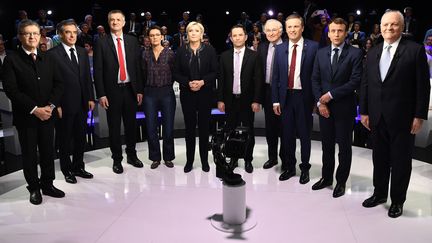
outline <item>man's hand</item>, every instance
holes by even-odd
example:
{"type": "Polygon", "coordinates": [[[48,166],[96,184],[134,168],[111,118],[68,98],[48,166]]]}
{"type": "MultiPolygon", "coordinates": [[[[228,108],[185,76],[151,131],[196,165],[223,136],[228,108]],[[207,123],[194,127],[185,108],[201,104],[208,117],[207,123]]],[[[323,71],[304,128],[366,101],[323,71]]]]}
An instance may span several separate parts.
{"type": "Polygon", "coordinates": [[[251,106],[253,112],[255,112],[255,113],[260,111],[260,104],[255,102],[253,102],[251,106]]]}
{"type": "Polygon", "coordinates": [[[50,119],[52,112],[50,106],[46,106],[44,107],[37,107],[33,112],[33,114],[37,117],[42,121],[46,121],[46,120],[50,119]]]}
{"type": "Polygon", "coordinates": [[[108,109],[109,105],[109,104],[108,100],[106,96],[103,96],[99,98],[99,103],[104,109],[108,109]]]}
{"type": "Polygon", "coordinates": [[[330,116],[330,111],[327,106],[328,105],[322,104],[324,103],[321,103],[318,108],[319,110],[320,115],[326,118],[329,118],[330,116]]]}
{"type": "Polygon", "coordinates": [[[225,112],[225,106],[224,102],[220,102],[220,100],[217,104],[218,110],[221,112],[225,112]]]}
{"type": "Polygon", "coordinates": [[[88,107],[90,111],[93,111],[95,106],[95,102],[93,101],[88,101],[88,107]]]}
{"type": "Polygon", "coordinates": [[[322,104],[326,104],[331,101],[332,98],[331,97],[328,91],[327,93],[321,96],[319,100],[320,103],[322,104]]]}
{"type": "Polygon", "coordinates": [[[274,113],[279,116],[280,114],[281,116],[281,110],[280,105],[274,105],[273,108],[274,113]]]}
{"type": "Polygon", "coordinates": [[[137,104],[140,105],[142,104],[143,94],[138,93],[137,96],[137,104]]]}
{"type": "Polygon", "coordinates": [[[61,107],[57,107],[57,109],[58,115],[61,120],[62,117],[62,108],[61,107]]]}
{"type": "Polygon", "coordinates": [[[367,128],[370,132],[369,120],[369,116],[367,115],[361,115],[361,122],[365,128],[367,128]]]}
{"type": "Polygon", "coordinates": [[[412,123],[411,130],[411,134],[413,134],[413,135],[418,133],[421,129],[423,121],[423,119],[418,118],[414,118],[413,122],[412,123]]]}

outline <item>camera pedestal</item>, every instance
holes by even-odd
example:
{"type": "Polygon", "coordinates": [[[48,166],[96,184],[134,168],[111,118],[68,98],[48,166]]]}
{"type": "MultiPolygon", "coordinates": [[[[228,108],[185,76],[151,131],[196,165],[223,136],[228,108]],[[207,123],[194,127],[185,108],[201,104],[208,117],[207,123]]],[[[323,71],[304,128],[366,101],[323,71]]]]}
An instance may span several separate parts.
{"type": "Polygon", "coordinates": [[[223,182],[223,207],[222,222],[220,219],[220,215],[215,214],[211,219],[211,223],[213,227],[221,231],[231,233],[239,233],[243,232],[248,231],[255,227],[257,223],[251,214],[247,215],[246,204],[246,184],[244,181],[238,185],[228,185],[223,182]]]}

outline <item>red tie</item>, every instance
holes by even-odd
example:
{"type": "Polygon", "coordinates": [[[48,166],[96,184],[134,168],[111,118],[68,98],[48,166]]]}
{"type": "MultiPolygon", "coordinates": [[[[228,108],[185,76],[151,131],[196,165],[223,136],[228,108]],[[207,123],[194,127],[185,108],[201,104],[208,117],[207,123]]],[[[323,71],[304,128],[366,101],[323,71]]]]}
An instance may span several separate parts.
{"type": "Polygon", "coordinates": [[[122,48],[121,42],[121,38],[117,38],[117,49],[119,61],[120,80],[122,81],[126,80],[126,73],[124,59],[122,48]]]}
{"type": "Polygon", "coordinates": [[[289,69],[288,82],[288,87],[289,89],[293,89],[294,85],[294,78],[296,62],[296,50],[297,44],[294,44],[293,47],[292,55],[289,69]]]}

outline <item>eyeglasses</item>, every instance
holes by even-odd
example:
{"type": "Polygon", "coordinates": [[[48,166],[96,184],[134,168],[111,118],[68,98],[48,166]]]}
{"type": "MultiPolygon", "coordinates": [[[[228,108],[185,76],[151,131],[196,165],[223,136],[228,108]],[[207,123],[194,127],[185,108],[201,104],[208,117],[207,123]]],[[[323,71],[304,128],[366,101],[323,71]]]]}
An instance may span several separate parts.
{"type": "Polygon", "coordinates": [[[265,29],[266,34],[267,33],[277,32],[280,30],[275,28],[273,29],[265,29]]]}
{"type": "Polygon", "coordinates": [[[23,32],[25,33],[20,33],[20,35],[22,35],[28,38],[28,37],[33,36],[40,36],[40,33],[34,32],[23,32]]]}
{"type": "Polygon", "coordinates": [[[161,34],[150,34],[149,36],[150,38],[157,37],[161,36],[161,34]]]}

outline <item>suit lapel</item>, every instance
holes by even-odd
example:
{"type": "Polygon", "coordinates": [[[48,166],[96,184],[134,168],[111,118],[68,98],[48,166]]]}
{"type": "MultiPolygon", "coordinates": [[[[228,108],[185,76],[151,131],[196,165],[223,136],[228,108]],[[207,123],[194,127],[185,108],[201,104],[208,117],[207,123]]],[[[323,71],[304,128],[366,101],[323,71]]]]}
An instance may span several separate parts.
{"type": "Polygon", "coordinates": [[[67,67],[74,73],[76,73],[76,69],[73,66],[73,64],[71,60],[62,45],[59,45],[57,52],[60,57],[60,58],[67,67]]]}
{"type": "MultiPolygon", "coordinates": [[[[379,63],[380,63],[380,59],[382,54],[383,48],[383,43],[381,43],[377,45],[379,46],[374,47],[377,53],[376,52],[376,57],[377,59],[375,63],[376,67],[375,66],[376,73],[375,71],[376,79],[381,81],[381,84],[383,80],[381,79],[379,63]]],[[[373,56],[372,58],[374,58],[373,56]]]]}
{"type": "Polygon", "coordinates": [[[347,55],[348,53],[349,46],[346,44],[345,44],[341,54],[340,55],[338,59],[337,64],[335,70],[333,70],[332,75],[333,79],[336,76],[338,69],[341,64],[347,55]]]}
{"type": "Polygon", "coordinates": [[[111,35],[107,35],[106,37],[108,45],[113,52],[113,53],[116,58],[117,65],[118,63],[119,65],[118,60],[117,52],[115,46],[115,44],[114,43],[111,35]]]}
{"type": "Polygon", "coordinates": [[[304,42],[304,44],[302,52],[301,61],[300,69],[302,66],[303,68],[304,59],[305,61],[306,54],[308,47],[308,43],[305,39],[304,42]]]}
{"type": "Polygon", "coordinates": [[[384,81],[390,76],[395,69],[399,60],[399,57],[402,56],[405,50],[405,46],[403,41],[401,40],[396,50],[387,73],[384,81]]]}

